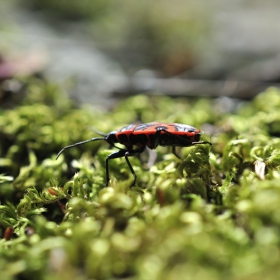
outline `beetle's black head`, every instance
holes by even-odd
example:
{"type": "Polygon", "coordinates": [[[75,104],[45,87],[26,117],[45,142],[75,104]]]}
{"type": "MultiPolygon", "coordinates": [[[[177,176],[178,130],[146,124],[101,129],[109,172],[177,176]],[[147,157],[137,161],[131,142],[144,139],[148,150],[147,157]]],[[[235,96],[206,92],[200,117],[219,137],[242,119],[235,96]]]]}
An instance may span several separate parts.
{"type": "Polygon", "coordinates": [[[109,133],[104,137],[104,140],[108,142],[109,144],[113,144],[118,142],[116,135],[117,131],[113,131],[109,133]]]}

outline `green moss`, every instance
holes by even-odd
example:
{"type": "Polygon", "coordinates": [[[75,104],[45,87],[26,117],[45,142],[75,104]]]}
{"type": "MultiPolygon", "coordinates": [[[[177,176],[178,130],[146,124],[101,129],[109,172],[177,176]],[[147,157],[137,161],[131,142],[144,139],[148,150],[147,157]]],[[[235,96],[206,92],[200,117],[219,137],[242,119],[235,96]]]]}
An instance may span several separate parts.
{"type": "Polygon", "coordinates": [[[31,278],[44,279],[124,279],[174,279],[186,274],[186,279],[256,279],[260,278],[277,279],[280,273],[278,265],[280,258],[280,217],[279,213],[280,195],[278,120],[277,114],[280,101],[280,90],[270,89],[256,97],[252,102],[243,105],[236,114],[230,115],[212,111],[215,106],[214,100],[182,100],[141,95],[124,100],[110,113],[101,112],[94,108],[77,108],[69,100],[64,98],[59,88],[51,84],[34,80],[29,83],[26,101],[11,110],[0,109],[0,234],[0,267],[3,279],[31,278]],[[142,159],[130,158],[138,179],[135,187],[130,187],[133,178],[123,158],[110,161],[110,184],[105,188],[105,159],[114,149],[101,142],[89,143],[67,151],[56,161],[56,153],[66,145],[94,137],[91,127],[106,133],[140,118],[145,122],[156,120],[186,123],[201,128],[206,124],[213,126],[213,135],[203,135],[204,139],[212,141],[213,146],[199,145],[179,150],[182,160],[175,157],[168,148],[158,147],[157,161],[149,170],[145,168],[145,154],[142,159]],[[272,103],[261,101],[273,99],[272,103]]]}

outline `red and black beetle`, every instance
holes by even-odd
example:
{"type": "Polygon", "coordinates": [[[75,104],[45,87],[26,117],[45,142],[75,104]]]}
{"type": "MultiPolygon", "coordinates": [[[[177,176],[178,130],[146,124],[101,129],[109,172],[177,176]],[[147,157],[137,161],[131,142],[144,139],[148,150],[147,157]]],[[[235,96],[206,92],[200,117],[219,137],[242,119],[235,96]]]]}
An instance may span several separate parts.
{"type": "Polygon", "coordinates": [[[98,133],[104,137],[96,137],[64,147],[58,154],[57,159],[62,152],[66,149],[87,143],[93,141],[104,140],[113,146],[119,149],[119,151],[113,153],[108,156],[106,160],[106,186],[108,186],[110,178],[109,177],[109,168],[108,164],[109,160],[122,157],[125,157],[128,166],[134,177],[133,186],[135,185],[136,179],[137,177],[128,158],[130,156],[134,156],[144,151],[146,147],[154,149],[158,146],[172,146],[172,151],[175,156],[180,157],[176,154],[175,147],[185,147],[200,144],[208,144],[213,145],[207,141],[200,141],[200,130],[194,127],[188,125],[175,123],[153,122],[154,123],[134,124],[128,125],[117,131],[113,131],[106,134],[98,133]],[[126,147],[123,149],[114,145],[118,142],[126,147]]]}

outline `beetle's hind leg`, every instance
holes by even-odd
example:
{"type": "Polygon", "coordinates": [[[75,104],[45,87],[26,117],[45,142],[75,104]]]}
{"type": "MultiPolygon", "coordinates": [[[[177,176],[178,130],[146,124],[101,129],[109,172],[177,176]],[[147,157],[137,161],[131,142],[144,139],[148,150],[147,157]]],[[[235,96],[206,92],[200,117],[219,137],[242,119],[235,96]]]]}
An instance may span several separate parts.
{"type": "Polygon", "coordinates": [[[176,146],[172,146],[172,152],[177,158],[181,159],[181,158],[176,152],[176,146]]]}

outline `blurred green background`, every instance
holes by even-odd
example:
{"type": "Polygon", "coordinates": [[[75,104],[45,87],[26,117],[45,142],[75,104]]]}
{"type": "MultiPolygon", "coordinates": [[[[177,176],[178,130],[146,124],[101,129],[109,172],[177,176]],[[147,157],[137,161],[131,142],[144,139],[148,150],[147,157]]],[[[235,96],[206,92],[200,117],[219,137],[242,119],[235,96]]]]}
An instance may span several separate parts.
{"type": "MultiPolygon", "coordinates": [[[[278,86],[280,73],[279,66],[279,51],[280,47],[278,10],[280,4],[275,1],[210,1],[185,1],[179,0],[171,1],[85,1],[38,1],[34,0],[14,1],[2,1],[1,7],[0,28],[1,35],[0,50],[3,56],[13,61],[20,56],[29,70],[43,72],[44,75],[73,89],[72,96],[81,102],[109,107],[114,103],[114,98],[124,97],[141,92],[152,94],[157,93],[174,96],[227,96],[244,99],[249,99],[272,84],[278,86]]],[[[18,72],[25,71],[18,64],[18,72]]]]}

